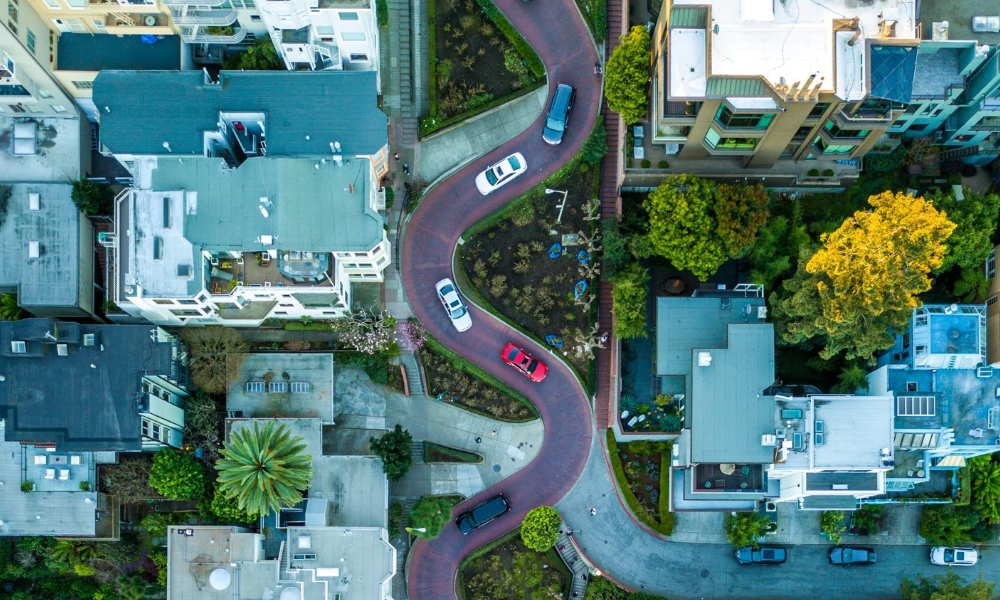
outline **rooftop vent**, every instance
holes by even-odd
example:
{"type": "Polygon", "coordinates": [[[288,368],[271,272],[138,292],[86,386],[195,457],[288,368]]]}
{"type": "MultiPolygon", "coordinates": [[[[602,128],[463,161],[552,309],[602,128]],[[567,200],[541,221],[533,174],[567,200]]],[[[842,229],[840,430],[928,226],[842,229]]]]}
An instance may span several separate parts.
{"type": "Polygon", "coordinates": [[[700,351],[698,354],[698,367],[707,367],[711,365],[712,361],[712,356],[710,352],[706,351],[700,351]]]}
{"type": "Polygon", "coordinates": [[[177,276],[186,278],[191,276],[191,265],[185,264],[177,264],[177,276]]]}
{"type": "Polygon", "coordinates": [[[29,258],[38,258],[40,255],[40,243],[37,241],[29,241],[29,248],[28,252],[29,254],[29,258]]]}
{"type": "Polygon", "coordinates": [[[83,346],[87,347],[96,346],[96,334],[91,333],[89,334],[83,334],[83,346]]]}
{"type": "Polygon", "coordinates": [[[29,210],[34,211],[40,210],[40,197],[39,193],[29,193],[29,210]]]}
{"type": "Polygon", "coordinates": [[[62,357],[68,356],[68,345],[64,343],[60,343],[56,345],[57,349],[57,355],[62,357]]]}

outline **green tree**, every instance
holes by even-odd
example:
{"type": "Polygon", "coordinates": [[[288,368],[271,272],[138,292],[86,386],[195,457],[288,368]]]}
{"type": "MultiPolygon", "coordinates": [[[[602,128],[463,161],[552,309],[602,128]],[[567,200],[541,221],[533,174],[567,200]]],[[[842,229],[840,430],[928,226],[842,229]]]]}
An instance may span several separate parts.
{"type": "Polygon", "coordinates": [[[222,66],[226,70],[273,70],[280,71],[286,69],[284,62],[278,55],[269,36],[263,36],[244,52],[227,55],[222,66]]]}
{"type": "Polygon", "coordinates": [[[972,504],[987,523],[994,524],[1000,522],[1000,463],[994,462],[991,455],[985,455],[970,459],[968,463],[971,478],[972,490],[972,504]]]}
{"type": "Polygon", "coordinates": [[[86,180],[81,180],[73,183],[71,198],[75,205],[83,212],[88,215],[109,215],[113,212],[114,190],[108,185],[86,180]]]}
{"type": "Polygon", "coordinates": [[[842,535],[846,530],[846,526],[844,520],[844,513],[841,511],[822,511],[820,524],[822,534],[827,536],[833,544],[840,544],[842,535]]]}
{"type": "Polygon", "coordinates": [[[196,499],[204,493],[205,479],[204,469],[201,463],[196,460],[191,453],[178,451],[173,449],[162,449],[154,455],[149,481],[150,485],[166,498],[177,500],[185,500],[196,499]]]}
{"type": "Polygon", "coordinates": [[[622,231],[622,227],[615,218],[602,219],[603,249],[603,274],[605,278],[612,281],[616,279],[620,271],[633,259],[628,249],[629,237],[622,231]]]}
{"type": "Polygon", "coordinates": [[[246,510],[240,507],[238,500],[233,499],[228,496],[218,488],[216,488],[209,506],[210,511],[220,523],[233,524],[252,524],[260,515],[250,513],[246,510]]]}
{"type": "Polygon", "coordinates": [[[121,504],[135,504],[160,496],[150,485],[152,461],[149,454],[137,453],[131,456],[124,454],[119,454],[119,463],[105,467],[105,480],[110,483],[104,487],[110,495],[115,497],[121,504]]]}
{"type": "Polygon", "coordinates": [[[954,571],[949,570],[947,574],[939,575],[930,578],[918,577],[916,582],[906,578],[901,581],[898,592],[901,600],[992,600],[994,596],[995,583],[979,579],[968,583],[954,571]]]}
{"type": "Polygon", "coordinates": [[[716,272],[728,257],[726,242],[720,237],[713,207],[714,199],[714,186],[711,182],[692,175],[669,176],[645,199],[644,205],[649,214],[649,238],[654,252],[666,258],[677,268],[690,270],[698,279],[704,279],[716,272]]]}
{"type": "Polygon", "coordinates": [[[869,198],[873,211],[857,211],[834,232],[821,236],[822,246],[806,261],[800,260],[798,272],[784,286],[789,295],[777,303],[774,310],[782,315],[776,320],[786,325],[780,333],[782,340],[790,344],[799,344],[821,336],[824,342],[819,357],[829,359],[845,350],[847,359],[870,360],[875,352],[891,347],[895,341],[892,333],[907,327],[913,308],[920,305],[917,295],[930,288],[930,273],[941,266],[946,248],[945,242],[956,226],[926,200],[898,193],[886,192],[869,198]]]}
{"type": "Polygon", "coordinates": [[[156,568],[156,582],[159,587],[165,588],[167,584],[168,566],[168,558],[166,552],[161,550],[156,550],[149,553],[150,560],[156,568]]]}
{"type": "Polygon", "coordinates": [[[867,390],[868,386],[867,377],[867,371],[862,364],[856,362],[845,365],[838,376],[838,380],[832,391],[837,393],[854,394],[858,389],[867,390]]]}
{"type": "Polygon", "coordinates": [[[948,239],[948,245],[943,265],[936,270],[940,272],[956,266],[966,269],[975,269],[980,272],[987,257],[994,246],[990,238],[996,230],[1000,213],[1000,196],[991,193],[981,197],[965,187],[963,190],[964,200],[957,200],[953,194],[945,194],[939,189],[928,197],[936,209],[945,212],[949,221],[955,223],[955,230],[948,239]]]}
{"type": "Polygon", "coordinates": [[[721,238],[729,258],[739,258],[745,256],[755,243],[759,231],[767,222],[769,215],[770,196],[761,184],[752,185],[723,183],[715,186],[714,194],[715,200],[712,207],[715,213],[717,222],[717,235],[721,238]]]}
{"type": "Polygon", "coordinates": [[[371,451],[381,459],[383,464],[383,471],[391,482],[399,481],[411,468],[412,460],[410,445],[412,441],[412,436],[408,431],[402,428],[400,424],[396,424],[394,430],[388,432],[378,438],[370,437],[370,443],[371,451]]]}
{"type": "Polygon", "coordinates": [[[728,538],[735,548],[740,548],[748,546],[759,547],[758,541],[765,533],[768,526],[771,521],[765,514],[757,512],[740,512],[735,514],[728,514],[725,519],[724,526],[728,538]]]}
{"type": "Polygon", "coordinates": [[[974,507],[970,506],[958,507],[947,505],[927,505],[923,509],[919,533],[930,545],[956,546],[971,540],[984,539],[984,533],[987,540],[991,537],[991,531],[974,507]]]}
{"type": "Polygon", "coordinates": [[[588,583],[585,594],[585,600],[666,600],[660,597],[643,592],[630,592],[619,587],[614,583],[609,580],[602,577],[592,577],[588,583]]]}
{"type": "Polygon", "coordinates": [[[237,379],[239,375],[239,369],[249,349],[249,345],[235,329],[218,326],[211,326],[202,328],[184,329],[181,334],[181,338],[189,347],[189,365],[192,381],[200,388],[210,394],[221,394],[227,392],[229,383],[237,379]]]}
{"type": "Polygon", "coordinates": [[[17,321],[24,317],[25,312],[18,304],[17,293],[0,294],[0,320],[11,321],[17,321]]]}
{"type": "Polygon", "coordinates": [[[977,301],[981,301],[986,297],[989,287],[990,281],[985,275],[983,266],[968,268],[962,268],[959,273],[959,278],[956,282],[952,291],[952,295],[965,303],[973,303],[977,301]]]}
{"type": "Polygon", "coordinates": [[[267,514],[272,511],[279,511],[282,507],[295,505],[302,500],[302,490],[306,490],[312,474],[311,455],[305,454],[306,446],[301,437],[292,437],[290,431],[284,424],[278,425],[270,420],[261,430],[258,421],[254,421],[252,429],[244,427],[233,433],[230,441],[225,444],[222,453],[223,458],[216,462],[216,467],[219,472],[217,493],[222,493],[236,500],[240,509],[250,514],[267,514]]]}
{"type": "Polygon", "coordinates": [[[647,101],[646,88],[649,77],[650,55],[650,37],[643,26],[634,26],[627,35],[622,37],[620,45],[615,49],[606,66],[605,81],[605,92],[609,108],[619,113],[625,124],[632,124],[646,117],[647,111],[647,101]]]}
{"type": "Polygon", "coordinates": [[[203,449],[203,459],[209,462],[214,462],[218,457],[218,446],[221,421],[218,408],[213,398],[203,390],[196,390],[185,402],[185,443],[193,447],[203,449]]]}
{"type": "Polygon", "coordinates": [[[411,529],[415,535],[428,539],[434,539],[438,536],[449,521],[454,503],[452,499],[446,496],[424,496],[411,506],[410,519],[411,529]],[[415,531],[418,529],[424,529],[427,531],[415,531]]]}
{"type": "Polygon", "coordinates": [[[546,552],[555,545],[559,534],[559,528],[562,521],[560,514],[553,506],[539,506],[529,511],[522,522],[520,534],[525,546],[539,552],[546,552]]]}
{"type": "Polygon", "coordinates": [[[185,520],[185,516],[180,513],[167,513],[153,512],[143,518],[140,522],[139,526],[145,529],[150,538],[162,537],[166,535],[169,526],[179,524],[185,520]]]}
{"type": "Polygon", "coordinates": [[[645,336],[646,314],[649,274],[647,270],[635,261],[619,273],[616,279],[612,294],[613,305],[612,310],[615,316],[615,335],[621,339],[625,339],[645,336]]]}
{"type": "Polygon", "coordinates": [[[598,116],[597,120],[592,130],[584,144],[580,152],[581,159],[584,163],[592,165],[597,165],[602,159],[607,152],[607,133],[604,125],[602,116],[598,116]]]}
{"type": "Polygon", "coordinates": [[[801,204],[797,201],[793,201],[791,217],[781,216],[774,216],[759,230],[757,239],[749,251],[749,259],[751,267],[750,281],[764,285],[765,289],[772,291],[778,291],[780,281],[788,277],[794,271],[801,249],[812,241],[802,220],[801,204]]]}

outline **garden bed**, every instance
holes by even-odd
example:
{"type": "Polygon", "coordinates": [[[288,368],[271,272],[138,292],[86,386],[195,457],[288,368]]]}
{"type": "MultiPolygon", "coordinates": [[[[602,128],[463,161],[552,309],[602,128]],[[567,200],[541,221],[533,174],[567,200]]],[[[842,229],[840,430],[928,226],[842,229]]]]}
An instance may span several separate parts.
{"type": "Polygon", "coordinates": [[[480,463],[485,459],[481,455],[425,441],[423,444],[423,458],[425,463],[480,463]]]}
{"type": "Polygon", "coordinates": [[[421,134],[425,135],[541,86],[544,80],[544,69],[537,55],[489,0],[437,0],[428,4],[432,27],[430,45],[431,100],[430,115],[421,121],[421,134]]]}
{"type": "Polygon", "coordinates": [[[460,566],[458,578],[459,597],[468,600],[528,600],[558,598],[565,598],[568,594],[571,576],[554,549],[543,553],[528,549],[521,540],[519,530],[515,530],[469,556],[460,566]]]}
{"type": "Polygon", "coordinates": [[[426,374],[428,395],[477,413],[508,422],[526,422],[538,417],[537,411],[530,401],[484,371],[447,349],[436,340],[428,336],[426,343],[420,351],[420,357],[426,374]]]}
{"type": "Polygon", "coordinates": [[[676,397],[668,394],[657,395],[653,400],[646,402],[640,402],[635,397],[623,394],[619,399],[620,421],[623,432],[651,432],[680,433],[682,426],[682,413],[680,405],[676,397]]]}
{"type": "MultiPolygon", "coordinates": [[[[596,196],[597,170],[580,163],[555,186],[567,192],[565,206],[559,219],[562,194],[540,194],[533,190],[511,203],[505,211],[492,219],[488,218],[484,226],[472,228],[465,244],[460,247],[459,266],[482,300],[492,306],[494,311],[518,325],[542,343],[548,335],[560,336],[568,351],[575,336],[589,334],[591,326],[591,305],[576,302],[574,291],[579,281],[587,281],[587,287],[581,300],[593,299],[595,273],[585,271],[594,265],[594,258],[589,256],[587,265],[582,265],[578,256],[587,244],[569,245],[566,237],[582,233],[586,236],[592,235],[591,221],[586,220],[588,203],[596,196]],[[560,243],[561,256],[550,259],[550,249],[560,243]]],[[[565,359],[582,375],[588,372],[588,360],[569,352],[565,359]]]]}
{"type": "Polygon", "coordinates": [[[334,356],[335,364],[355,366],[362,369],[374,383],[385,385],[401,393],[405,392],[403,378],[399,365],[390,363],[388,354],[380,354],[374,355],[361,353],[356,351],[337,351],[334,356]]]}
{"type": "Polygon", "coordinates": [[[661,470],[662,464],[669,464],[671,446],[670,442],[653,442],[647,440],[620,444],[616,442],[613,430],[607,429],[607,448],[617,482],[626,502],[636,517],[653,530],[666,535],[673,533],[674,515],[669,510],[669,475],[661,470]]]}

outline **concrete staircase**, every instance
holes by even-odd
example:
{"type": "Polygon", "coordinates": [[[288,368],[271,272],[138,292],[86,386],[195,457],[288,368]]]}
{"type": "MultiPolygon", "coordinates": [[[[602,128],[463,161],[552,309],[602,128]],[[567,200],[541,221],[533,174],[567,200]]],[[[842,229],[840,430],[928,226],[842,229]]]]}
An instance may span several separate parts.
{"type": "MultiPolygon", "coordinates": [[[[414,464],[424,464],[423,452],[424,446],[422,441],[414,441],[416,442],[411,442],[410,447],[412,462],[414,464]]],[[[404,516],[406,513],[404,504],[404,506],[404,516]]]]}
{"type": "Polygon", "coordinates": [[[426,390],[423,383],[418,362],[413,354],[400,354],[399,359],[405,370],[407,383],[410,395],[419,395],[426,394],[426,390]]]}
{"type": "Polygon", "coordinates": [[[400,125],[401,141],[404,146],[411,147],[416,144],[419,131],[419,119],[421,108],[418,104],[421,93],[426,95],[426,85],[419,79],[426,76],[426,67],[418,62],[426,56],[426,18],[420,16],[427,11],[420,0],[388,0],[390,25],[382,47],[382,64],[386,66],[383,92],[385,96],[384,105],[390,117],[400,125]]]}
{"type": "Polygon", "coordinates": [[[556,543],[556,548],[558,553],[571,572],[573,577],[571,585],[570,598],[584,598],[588,580],[589,568],[581,558],[574,545],[570,536],[569,536],[561,530],[556,543]]]}

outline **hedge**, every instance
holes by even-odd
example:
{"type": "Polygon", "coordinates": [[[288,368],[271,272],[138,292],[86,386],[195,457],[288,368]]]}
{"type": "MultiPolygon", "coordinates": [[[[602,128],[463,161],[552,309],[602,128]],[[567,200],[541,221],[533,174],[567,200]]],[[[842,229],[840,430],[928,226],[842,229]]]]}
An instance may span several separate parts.
{"type": "Polygon", "coordinates": [[[448,456],[454,459],[454,462],[471,463],[477,464],[483,462],[484,457],[476,453],[453,448],[431,442],[423,441],[423,449],[424,461],[427,463],[432,463],[437,461],[428,460],[427,456],[429,451],[431,451],[448,456]]]}
{"type": "MultiPolygon", "coordinates": [[[[624,471],[618,451],[613,429],[606,429],[607,449],[619,488],[633,514],[648,527],[664,535],[671,535],[674,523],[674,515],[669,512],[669,494],[668,473],[664,472],[663,465],[665,464],[669,467],[669,456],[665,457],[666,462],[661,462],[660,494],[659,505],[659,514],[661,521],[657,523],[645,518],[645,511],[629,486],[624,471]]],[[[661,455],[661,460],[665,459],[661,455]]]]}
{"type": "Polygon", "coordinates": [[[329,323],[321,322],[303,323],[299,321],[291,321],[284,325],[284,330],[295,331],[332,331],[331,325],[329,323]]]}
{"type": "Polygon", "coordinates": [[[476,0],[485,13],[504,34],[526,62],[536,78],[545,78],[545,69],[544,65],[534,50],[510,23],[491,0],[476,0]]]}

